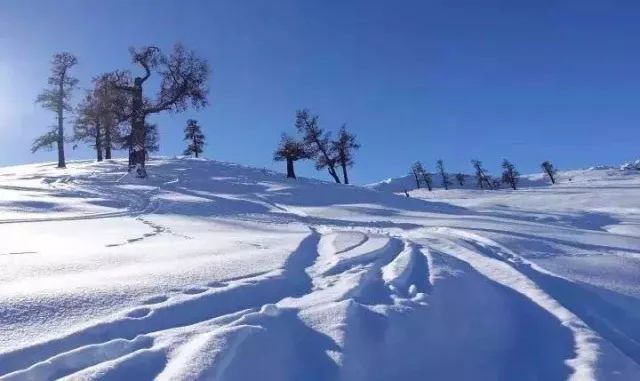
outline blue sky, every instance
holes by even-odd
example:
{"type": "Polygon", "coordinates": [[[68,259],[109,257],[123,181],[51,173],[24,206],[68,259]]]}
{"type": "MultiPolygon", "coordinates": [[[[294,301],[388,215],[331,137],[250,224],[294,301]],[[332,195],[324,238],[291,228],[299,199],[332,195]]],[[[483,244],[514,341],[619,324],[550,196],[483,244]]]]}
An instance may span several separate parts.
{"type": "MultiPolygon", "coordinates": [[[[60,0],[56,1],[2,0],[0,10],[0,166],[54,159],[55,152],[29,153],[30,141],[54,122],[54,116],[32,103],[46,83],[51,55],[59,51],[71,51],[80,58],[75,74],[85,88],[93,75],[116,69],[131,69],[128,46],[156,45],[168,49],[179,40],[208,60],[212,68],[210,106],[202,111],[155,116],[150,120],[160,125],[162,155],[178,154],[183,150],[182,130],[187,118],[198,118],[208,138],[206,157],[281,170],[282,163],[272,163],[272,153],[282,131],[293,132],[294,111],[306,107],[319,114],[322,127],[336,131],[343,122],[357,134],[362,145],[350,178],[360,184],[405,174],[413,161],[422,160],[431,170],[441,157],[450,171],[470,171],[469,159],[480,158],[491,172],[497,172],[502,158],[511,159],[523,173],[537,170],[539,163],[548,158],[564,169],[604,163],[613,164],[640,157],[640,2],[607,0],[471,1],[381,1],[267,1],[60,0]]],[[[316,172],[310,164],[301,164],[299,174],[329,179],[325,172],[316,172]]],[[[74,151],[68,145],[69,158],[92,158],[91,151],[81,148],[74,151]]]]}

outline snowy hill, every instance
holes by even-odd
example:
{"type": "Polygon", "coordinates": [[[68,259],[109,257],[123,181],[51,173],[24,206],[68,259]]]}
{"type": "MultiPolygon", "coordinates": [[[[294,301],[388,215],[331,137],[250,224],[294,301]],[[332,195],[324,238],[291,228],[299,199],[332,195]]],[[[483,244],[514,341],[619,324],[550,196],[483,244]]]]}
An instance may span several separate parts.
{"type": "MultiPolygon", "coordinates": [[[[593,167],[582,170],[562,171],[558,172],[558,182],[571,182],[576,175],[579,177],[584,176],[591,171],[606,171],[604,172],[595,172],[595,179],[604,176],[610,177],[613,176],[621,176],[632,175],[640,170],[640,159],[635,161],[622,164],[619,168],[608,166],[603,166],[593,167]]],[[[412,190],[416,188],[416,182],[412,173],[404,176],[386,179],[382,181],[366,185],[365,187],[376,190],[397,193],[406,190],[412,190]]],[[[551,181],[542,173],[521,175],[519,185],[522,187],[535,187],[551,185],[551,181]]],[[[449,174],[450,189],[477,189],[475,176],[468,174],[464,174],[464,182],[462,186],[456,181],[455,174],[449,174]]],[[[434,188],[443,188],[441,176],[432,173],[433,185],[434,188]]],[[[507,187],[503,183],[503,187],[507,187]]]]}
{"type": "Polygon", "coordinates": [[[529,176],[523,190],[494,192],[465,189],[411,192],[411,198],[374,190],[307,179],[292,181],[277,173],[207,160],[157,159],[149,163],[150,178],[143,181],[128,178],[123,162],[73,162],[63,171],[46,164],[0,168],[0,380],[392,380],[566,380],[639,380],[640,372],[640,173],[611,169],[564,172],[560,185],[546,186],[542,177],[529,176]]]}

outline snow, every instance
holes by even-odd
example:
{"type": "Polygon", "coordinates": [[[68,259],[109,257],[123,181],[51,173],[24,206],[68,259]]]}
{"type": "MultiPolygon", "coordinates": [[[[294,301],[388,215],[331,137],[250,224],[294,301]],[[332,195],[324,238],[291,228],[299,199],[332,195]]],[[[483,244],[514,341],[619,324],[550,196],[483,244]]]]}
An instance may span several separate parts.
{"type": "Polygon", "coordinates": [[[70,162],[64,171],[47,164],[0,167],[0,380],[323,380],[524,379],[557,380],[640,380],[640,173],[628,165],[559,172],[553,187],[541,173],[525,176],[519,190],[482,191],[467,186],[446,190],[411,190],[409,199],[402,191],[413,188],[411,178],[391,179],[368,187],[346,186],[307,179],[291,180],[278,173],[214,161],[178,158],[150,160],[148,180],[127,177],[123,161],[70,162]]]}

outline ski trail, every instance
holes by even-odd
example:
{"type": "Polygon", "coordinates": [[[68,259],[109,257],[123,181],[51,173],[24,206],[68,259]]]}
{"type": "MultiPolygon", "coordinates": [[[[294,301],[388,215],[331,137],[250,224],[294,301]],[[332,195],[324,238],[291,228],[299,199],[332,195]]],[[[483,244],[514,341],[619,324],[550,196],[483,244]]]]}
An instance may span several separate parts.
{"type": "Polygon", "coordinates": [[[63,337],[24,348],[0,354],[0,375],[27,368],[37,363],[85,346],[107,342],[120,339],[131,340],[140,335],[191,325],[247,308],[257,308],[268,303],[274,303],[288,296],[302,296],[311,289],[312,281],[305,271],[306,267],[312,265],[317,256],[317,247],[320,236],[316,231],[312,231],[289,256],[282,269],[251,278],[244,278],[222,287],[192,288],[185,290],[184,296],[173,301],[152,305],[146,303],[144,308],[136,308],[126,312],[121,316],[80,330],[63,337]]]}
{"type": "Polygon", "coordinates": [[[426,228],[417,233],[412,233],[411,237],[422,235],[421,241],[426,247],[434,248],[446,254],[468,263],[477,271],[488,278],[525,296],[557,318],[562,325],[570,329],[574,337],[575,343],[575,357],[566,361],[573,370],[570,380],[591,380],[622,373],[631,367],[628,362],[619,360],[620,356],[613,355],[619,352],[589,327],[585,322],[547,293],[537,284],[523,273],[513,266],[514,262],[523,263],[524,261],[515,254],[505,250],[506,256],[494,253],[487,255],[476,248],[472,243],[473,241],[487,247],[488,243],[498,245],[483,237],[461,230],[449,228],[426,228]],[[607,369],[613,373],[601,374],[595,370],[607,369]]]}

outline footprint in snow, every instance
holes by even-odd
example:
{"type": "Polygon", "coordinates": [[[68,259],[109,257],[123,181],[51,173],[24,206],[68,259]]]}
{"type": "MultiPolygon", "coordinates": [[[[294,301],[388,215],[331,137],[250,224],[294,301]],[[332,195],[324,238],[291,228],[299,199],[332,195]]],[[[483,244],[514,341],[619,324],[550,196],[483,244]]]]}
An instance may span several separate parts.
{"type": "Polygon", "coordinates": [[[190,288],[183,291],[184,294],[188,294],[190,295],[203,293],[204,292],[208,290],[206,288],[196,287],[192,287],[194,288],[190,288]]]}
{"type": "Polygon", "coordinates": [[[144,301],[143,300],[143,304],[156,304],[164,302],[168,300],[168,297],[163,295],[159,295],[161,296],[156,296],[149,298],[144,301]]]}
{"type": "Polygon", "coordinates": [[[132,318],[137,318],[137,319],[146,317],[150,314],[152,310],[149,308],[139,308],[129,312],[126,316],[132,318]]]}

